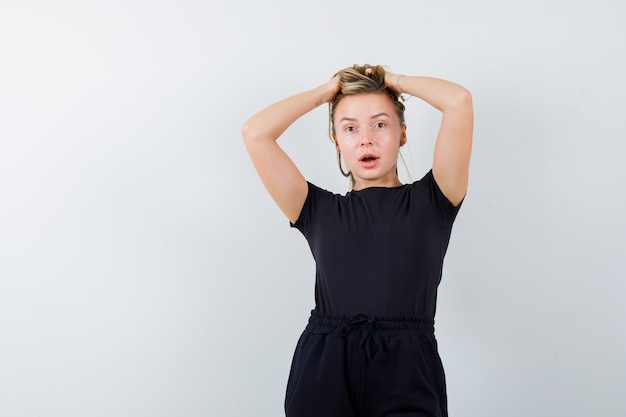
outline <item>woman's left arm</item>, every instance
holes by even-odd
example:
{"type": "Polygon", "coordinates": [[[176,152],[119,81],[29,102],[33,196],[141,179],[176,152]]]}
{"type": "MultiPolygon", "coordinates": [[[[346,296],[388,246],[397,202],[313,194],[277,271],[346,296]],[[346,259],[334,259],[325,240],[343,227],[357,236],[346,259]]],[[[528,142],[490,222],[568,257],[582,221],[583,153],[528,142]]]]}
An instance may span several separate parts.
{"type": "Polygon", "coordinates": [[[455,83],[436,78],[386,73],[385,81],[388,86],[400,92],[420,98],[442,112],[442,119],[436,142],[432,169],[435,180],[446,197],[457,207],[463,199],[467,190],[470,158],[472,145],[473,129],[473,108],[471,95],[467,89],[455,83]]]}

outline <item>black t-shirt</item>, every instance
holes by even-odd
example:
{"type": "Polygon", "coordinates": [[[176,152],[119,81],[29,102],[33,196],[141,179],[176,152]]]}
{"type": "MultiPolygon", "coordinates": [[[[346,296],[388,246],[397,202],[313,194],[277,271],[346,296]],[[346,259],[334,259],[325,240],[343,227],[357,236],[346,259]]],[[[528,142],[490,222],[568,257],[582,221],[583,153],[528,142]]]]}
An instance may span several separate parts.
{"type": "Polygon", "coordinates": [[[342,315],[366,314],[389,317],[420,317],[434,319],[438,286],[441,279],[442,267],[454,220],[459,210],[442,194],[430,170],[420,181],[396,187],[373,187],[349,192],[344,196],[326,191],[310,183],[307,197],[298,220],[292,226],[301,231],[309,243],[316,265],[315,301],[317,311],[342,315]]]}

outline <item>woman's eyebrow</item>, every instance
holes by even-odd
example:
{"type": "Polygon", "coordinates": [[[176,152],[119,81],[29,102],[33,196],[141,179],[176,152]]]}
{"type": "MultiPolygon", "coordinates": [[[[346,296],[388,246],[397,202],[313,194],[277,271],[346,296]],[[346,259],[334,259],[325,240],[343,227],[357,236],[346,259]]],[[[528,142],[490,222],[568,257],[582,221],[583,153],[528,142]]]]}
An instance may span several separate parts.
{"type": "MultiPolygon", "coordinates": [[[[340,123],[346,121],[354,122],[359,121],[355,118],[345,116],[347,117],[343,117],[337,122],[340,123]]],[[[371,116],[370,119],[373,119],[378,118],[383,116],[390,117],[388,113],[384,112],[380,112],[382,113],[378,113],[371,116]]]]}

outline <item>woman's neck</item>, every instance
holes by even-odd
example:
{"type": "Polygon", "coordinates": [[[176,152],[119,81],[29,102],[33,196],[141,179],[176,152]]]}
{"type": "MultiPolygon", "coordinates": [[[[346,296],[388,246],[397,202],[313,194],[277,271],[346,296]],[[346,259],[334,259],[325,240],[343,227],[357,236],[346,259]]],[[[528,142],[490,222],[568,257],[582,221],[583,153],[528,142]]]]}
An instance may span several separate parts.
{"type": "Polygon", "coordinates": [[[384,179],[368,180],[364,180],[360,179],[356,181],[353,187],[353,191],[358,191],[366,188],[375,187],[381,187],[390,188],[397,187],[403,185],[397,176],[392,177],[394,178],[384,179]]]}

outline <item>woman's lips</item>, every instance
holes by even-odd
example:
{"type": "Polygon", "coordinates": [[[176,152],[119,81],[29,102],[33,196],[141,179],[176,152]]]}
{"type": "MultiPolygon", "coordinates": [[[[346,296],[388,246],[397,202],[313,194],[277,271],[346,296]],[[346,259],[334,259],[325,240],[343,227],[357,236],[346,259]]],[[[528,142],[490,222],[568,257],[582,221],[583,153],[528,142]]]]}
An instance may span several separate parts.
{"type": "Polygon", "coordinates": [[[373,155],[366,155],[359,159],[360,164],[365,168],[372,168],[376,166],[377,165],[378,157],[377,157],[373,155]]]}

